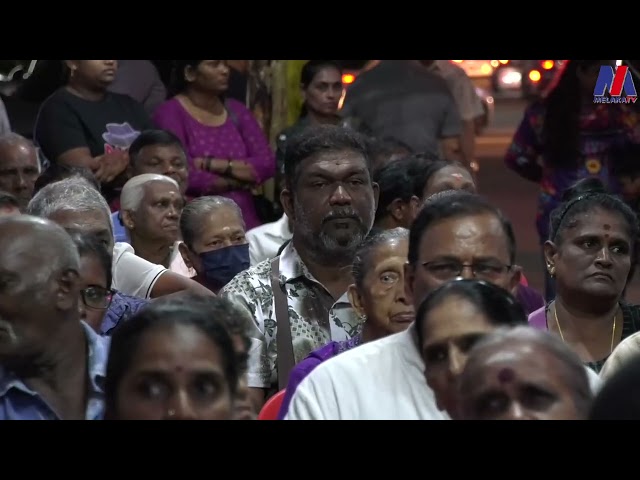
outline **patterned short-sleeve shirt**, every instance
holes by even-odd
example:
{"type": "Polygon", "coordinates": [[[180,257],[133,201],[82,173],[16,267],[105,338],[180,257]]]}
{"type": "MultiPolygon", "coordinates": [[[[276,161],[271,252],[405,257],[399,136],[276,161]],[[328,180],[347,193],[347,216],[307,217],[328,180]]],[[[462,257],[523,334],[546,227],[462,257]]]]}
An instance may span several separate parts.
{"type": "MultiPolygon", "coordinates": [[[[350,304],[346,292],[336,302],[325,287],[312,276],[290,242],[280,255],[280,282],[286,287],[295,363],[300,362],[312,351],[325,345],[331,341],[345,341],[361,332],[362,322],[350,304]]],[[[251,327],[252,347],[249,353],[248,381],[249,387],[264,388],[271,388],[277,384],[277,358],[275,305],[271,283],[271,260],[266,260],[239,274],[221,291],[220,295],[247,309],[253,319],[251,327]]]]}

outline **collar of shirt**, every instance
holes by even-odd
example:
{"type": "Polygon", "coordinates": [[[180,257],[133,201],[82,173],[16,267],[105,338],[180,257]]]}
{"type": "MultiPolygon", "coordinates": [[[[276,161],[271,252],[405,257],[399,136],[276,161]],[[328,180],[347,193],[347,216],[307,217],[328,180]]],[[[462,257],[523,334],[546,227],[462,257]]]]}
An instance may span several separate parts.
{"type": "MultiPolygon", "coordinates": [[[[283,216],[278,220],[270,224],[266,224],[262,226],[263,227],[261,232],[264,236],[269,237],[276,240],[282,240],[282,243],[292,238],[292,233],[289,228],[288,222],[288,218],[285,213],[283,216]]],[[[261,228],[261,227],[257,227],[256,230],[261,228]]]]}
{"type": "MultiPolygon", "coordinates": [[[[103,405],[104,385],[110,342],[110,338],[99,336],[86,322],[81,322],[86,334],[88,347],[88,353],[87,357],[89,380],[90,378],[88,401],[86,415],[86,420],[93,420],[101,418],[103,411],[103,405]]],[[[15,374],[0,367],[0,400],[9,394],[11,390],[16,389],[38,398],[38,393],[27,387],[15,374]]]]}
{"type": "MultiPolygon", "coordinates": [[[[295,249],[291,241],[283,250],[280,256],[279,275],[282,284],[292,283],[303,278],[304,278],[322,287],[328,294],[328,291],[323,284],[313,277],[295,249]]],[[[342,304],[350,304],[346,291],[334,304],[334,306],[342,304]]]]}

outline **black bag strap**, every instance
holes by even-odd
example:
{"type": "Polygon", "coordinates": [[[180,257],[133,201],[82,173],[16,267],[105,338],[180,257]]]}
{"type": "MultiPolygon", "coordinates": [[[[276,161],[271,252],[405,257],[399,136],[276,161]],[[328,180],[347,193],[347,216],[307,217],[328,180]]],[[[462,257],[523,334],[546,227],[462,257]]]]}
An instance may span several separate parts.
{"type": "Polygon", "coordinates": [[[271,259],[271,283],[274,299],[275,308],[276,326],[277,364],[278,385],[280,390],[286,389],[288,381],[289,375],[295,364],[288,307],[288,299],[286,293],[286,287],[280,283],[279,276],[279,256],[271,259]]]}

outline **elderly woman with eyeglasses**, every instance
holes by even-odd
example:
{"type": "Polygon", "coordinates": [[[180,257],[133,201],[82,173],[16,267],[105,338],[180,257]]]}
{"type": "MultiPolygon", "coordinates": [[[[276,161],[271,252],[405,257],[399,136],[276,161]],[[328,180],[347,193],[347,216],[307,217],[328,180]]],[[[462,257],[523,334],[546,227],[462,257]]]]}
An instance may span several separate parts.
{"type": "Polygon", "coordinates": [[[104,244],[99,237],[94,234],[83,233],[72,230],[68,230],[78,250],[81,262],[81,279],[82,283],[81,298],[79,304],[81,319],[84,321],[98,333],[103,335],[108,333],[105,329],[106,325],[117,324],[133,315],[148,303],[146,300],[123,295],[112,288],[112,258],[104,244]]]}

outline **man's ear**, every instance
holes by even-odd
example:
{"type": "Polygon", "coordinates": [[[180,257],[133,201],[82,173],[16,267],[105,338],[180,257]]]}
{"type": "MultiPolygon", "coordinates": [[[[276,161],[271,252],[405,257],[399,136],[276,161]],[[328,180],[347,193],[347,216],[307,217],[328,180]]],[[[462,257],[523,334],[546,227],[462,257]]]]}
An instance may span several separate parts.
{"type": "Polygon", "coordinates": [[[281,190],[280,195],[280,201],[284,211],[288,218],[295,222],[295,216],[293,202],[293,193],[288,189],[290,188],[286,187],[281,190]]]}
{"type": "Polygon", "coordinates": [[[72,309],[77,308],[77,303],[80,298],[80,276],[78,271],[73,269],[68,269],[59,274],[58,281],[57,280],[56,305],[59,310],[66,311],[72,309]]]}
{"type": "Polygon", "coordinates": [[[395,198],[391,203],[388,208],[389,213],[397,223],[402,224],[407,212],[407,205],[401,198],[395,198]]]}
{"type": "Polygon", "coordinates": [[[380,193],[379,184],[375,182],[372,182],[372,186],[374,197],[374,201],[375,207],[374,211],[377,210],[378,205],[379,201],[379,195],[380,193]]]}
{"type": "Polygon", "coordinates": [[[120,213],[121,220],[123,224],[127,230],[131,230],[135,229],[135,223],[134,216],[132,212],[128,210],[121,210],[120,213]]]}
{"type": "Polygon", "coordinates": [[[409,207],[408,211],[409,219],[409,225],[411,225],[417,216],[418,214],[420,203],[420,199],[416,196],[415,195],[410,198],[408,205],[409,207]]]}

